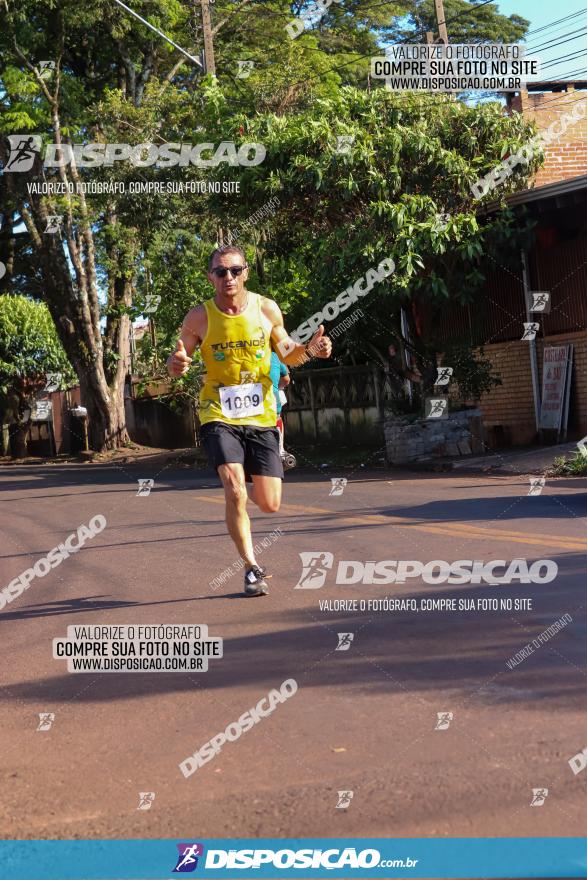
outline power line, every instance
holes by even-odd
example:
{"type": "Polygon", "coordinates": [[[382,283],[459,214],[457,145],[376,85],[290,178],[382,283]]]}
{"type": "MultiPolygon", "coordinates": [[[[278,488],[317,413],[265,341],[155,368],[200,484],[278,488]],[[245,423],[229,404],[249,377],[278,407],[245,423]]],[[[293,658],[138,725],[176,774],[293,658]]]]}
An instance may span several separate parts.
{"type": "Polygon", "coordinates": [[[563,55],[556,58],[548,61],[541,65],[541,69],[545,69],[552,66],[557,64],[564,60],[569,61],[574,59],[578,57],[584,57],[585,53],[585,49],[581,49],[576,52],[569,55],[563,55]]]}
{"type": "MultiPolygon", "coordinates": [[[[120,6],[176,48],[185,56],[202,68],[201,61],[190,54],[161,31],[133,10],[120,0],[114,0],[120,6]]],[[[579,30],[568,32],[569,40],[553,40],[535,47],[530,47],[532,52],[541,49],[549,49],[574,40],[587,32],[579,30]],[[575,33],[579,36],[571,36],[575,33]]],[[[356,59],[337,65],[322,73],[309,78],[310,80],[319,79],[331,72],[335,72],[360,60],[370,57],[371,53],[367,54],[356,53],[349,49],[348,54],[357,55],[356,59]]],[[[445,25],[454,21],[494,1],[495,0],[484,0],[480,4],[464,10],[442,23],[445,25]]],[[[562,22],[575,18],[583,14],[586,10],[579,11],[535,30],[535,34],[562,22]]],[[[542,66],[546,68],[565,58],[570,61],[582,53],[577,53],[573,55],[552,59],[542,66]]],[[[288,17],[288,13],[279,13],[260,5],[259,10],[269,14],[288,17]]],[[[362,8],[361,12],[367,11],[372,8],[390,5],[390,0],[384,0],[384,2],[362,8]]],[[[308,47],[300,42],[299,47],[304,51],[324,51],[318,47],[308,47]]],[[[416,32],[408,42],[412,42],[419,34],[425,36],[425,31],[416,32]]],[[[308,81],[306,79],[292,85],[299,85],[308,81]]],[[[239,10],[231,16],[238,15],[239,10]]]]}
{"type": "MultiPolygon", "coordinates": [[[[445,21],[446,26],[447,25],[460,18],[465,14],[469,14],[473,10],[477,10],[491,2],[495,2],[495,0],[482,0],[482,2],[476,5],[471,7],[471,9],[464,10],[456,15],[445,21]]],[[[328,73],[337,71],[351,64],[355,63],[355,61],[350,61],[330,68],[322,74],[318,74],[317,76],[307,78],[304,80],[293,84],[294,86],[302,83],[300,82],[307,82],[317,78],[321,78],[328,73]]],[[[425,36],[425,30],[415,31],[414,37],[425,36]]],[[[366,58],[370,58],[372,54],[368,53],[361,56],[361,59],[366,58]]],[[[413,40],[409,40],[406,44],[413,44],[413,40]]]]}
{"type": "Polygon", "coordinates": [[[587,34],[587,28],[580,28],[574,31],[570,31],[562,35],[562,37],[569,37],[569,39],[558,38],[536,46],[529,46],[530,51],[535,52],[541,50],[547,50],[574,40],[587,34]]]}
{"type": "MultiPolygon", "coordinates": [[[[360,14],[361,16],[363,12],[378,8],[385,6],[394,6],[393,0],[384,0],[384,2],[379,2],[365,6],[363,6],[358,10],[353,11],[353,15],[360,14]]],[[[284,17],[291,19],[296,17],[293,13],[281,12],[269,9],[265,6],[261,4],[255,8],[262,10],[267,14],[279,17],[284,17]]],[[[240,10],[238,10],[232,15],[237,15],[240,10]]],[[[253,2],[261,2],[261,0],[253,0],[253,2]]],[[[496,2],[496,0],[490,0],[490,2],[496,2]]]]}
{"type": "MultiPolygon", "coordinates": [[[[564,29],[568,27],[568,23],[561,26],[554,31],[550,34],[544,34],[537,36],[532,36],[531,40],[535,40],[550,39],[551,37],[554,39],[556,33],[556,38],[560,37],[560,32],[566,30],[564,29]]],[[[580,17],[584,18],[587,13],[585,13],[580,17]]],[[[524,39],[527,39],[529,35],[527,33],[524,39]]],[[[572,23],[574,24],[578,24],[578,21],[572,23]]],[[[580,26],[584,26],[584,22],[583,24],[580,26]]]]}
{"type": "MultiPolygon", "coordinates": [[[[412,94],[397,92],[395,96],[398,102],[395,107],[401,109],[405,98],[415,98],[421,103],[426,103],[438,105],[443,97],[445,103],[449,103],[455,106],[464,102],[456,100],[450,100],[449,95],[444,93],[433,95],[425,92],[412,94]]],[[[529,112],[539,112],[547,107],[553,108],[559,105],[564,105],[564,110],[577,103],[587,100],[587,90],[584,95],[573,100],[569,100],[568,93],[563,96],[559,95],[534,107],[528,106],[524,108],[524,113],[529,112]]]]}
{"type": "Polygon", "coordinates": [[[587,7],[582,10],[576,12],[538,28],[529,30],[526,36],[528,36],[531,34],[535,34],[543,31],[581,15],[585,14],[587,11],[587,7]]]}
{"type": "Polygon", "coordinates": [[[584,96],[576,99],[577,100],[568,100],[568,96],[563,98],[559,97],[546,101],[542,102],[537,106],[524,108],[524,112],[541,112],[546,107],[550,108],[554,105],[560,104],[564,104],[565,108],[573,105],[576,103],[587,100],[587,91],[584,96]]]}
{"type": "MultiPolygon", "coordinates": [[[[346,54],[355,56],[356,57],[348,61],[332,67],[323,72],[292,84],[295,86],[300,85],[309,81],[322,78],[331,72],[336,72],[356,62],[371,57],[371,52],[367,54],[356,52],[352,50],[347,50],[346,54]]],[[[486,5],[495,0],[484,0],[484,2],[470,8],[462,11],[448,20],[447,24],[469,14],[486,5]]],[[[555,39],[544,44],[540,44],[535,47],[528,47],[533,51],[540,49],[552,49],[572,40],[561,40],[555,39]]],[[[577,12],[535,30],[533,33],[537,33],[556,24],[572,19],[584,14],[587,10],[578,10],[577,12]]],[[[318,52],[322,53],[325,51],[320,47],[309,47],[300,42],[296,45],[303,51],[308,52],[318,52]]],[[[571,56],[561,56],[554,59],[550,59],[543,67],[550,66],[560,60],[570,60],[577,57],[575,54],[571,56]]],[[[264,6],[260,6],[258,11],[263,11],[269,14],[287,17],[288,13],[279,13],[272,10],[268,10],[264,6]]],[[[368,7],[364,7],[362,11],[383,6],[389,5],[389,0],[385,2],[374,4],[368,7]]],[[[423,29],[415,33],[408,42],[413,42],[415,37],[426,34],[423,29]]],[[[568,32],[569,36],[576,33],[580,36],[587,32],[579,30],[568,32]]],[[[276,47],[282,43],[276,43],[268,48],[276,47]]],[[[574,40],[579,37],[573,37],[574,40]]]]}
{"type": "MultiPolygon", "coordinates": [[[[478,9],[497,0],[483,0],[483,2],[466,9],[446,20],[446,25],[464,16],[474,13],[478,9]]],[[[361,12],[380,7],[390,5],[390,0],[385,0],[385,2],[380,2],[361,8],[361,12]]],[[[270,15],[283,16],[291,19],[292,16],[287,13],[281,13],[266,9],[264,6],[256,7],[270,15]]],[[[312,51],[323,52],[324,50],[319,47],[308,47],[301,43],[296,43],[304,51],[312,51]]],[[[358,53],[351,50],[346,50],[346,54],[350,54],[357,55],[357,60],[371,57],[371,54],[358,53]]],[[[422,30],[415,32],[407,42],[412,43],[415,37],[421,36],[425,37],[426,31],[422,30]]],[[[282,42],[274,44],[268,48],[278,47],[282,42]]],[[[353,61],[351,61],[339,66],[346,66],[353,61]]],[[[260,34],[261,32],[256,29],[255,33],[260,34]]],[[[327,71],[339,69],[337,68],[332,68],[327,71]]],[[[307,33],[313,33],[310,29],[307,33]]],[[[264,45],[263,50],[267,49],[264,45]]]]}
{"type": "MultiPolygon", "coordinates": [[[[559,94],[555,97],[547,101],[542,102],[537,106],[528,106],[524,108],[524,113],[529,112],[541,112],[545,107],[553,108],[559,105],[564,105],[564,109],[571,106],[576,103],[587,100],[587,90],[584,95],[573,100],[569,100],[569,93],[559,94]]],[[[395,96],[398,102],[397,107],[401,107],[404,98],[415,98],[420,102],[426,102],[431,104],[438,105],[441,98],[445,98],[445,103],[449,103],[449,95],[445,93],[433,94],[424,92],[418,93],[405,93],[397,92],[395,96]]],[[[462,101],[454,100],[450,100],[451,104],[455,105],[464,103],[462,101]]],[[[547,86],[549,82],[559,82],[555,80],[551,81],[547,80],[543,83],[547,86]]],[[[237,85],[236,80],[233,84],[237,85]]],[[[247,105],[239,105],[242,107],[247,105]]]]}
{"type": "Polygon", "coordinates": [[[114,0],[117,4],[169,43],[191,61],[201,68],[203,67],[201,61],[193,56],[172,40],[162,31],[153,25],[120,0],[114,0]]]}
{"type": "MultiPolygon", "coordinates": [[[[571,71],[567,71],[565,74],[565,79],[570,82],[574,78],[578,77],[580,73],[581,74],[587,72],[587,68],[578,68],[571,71]]],[[[551,82],[556,82],[556,80],[551,80],[551,82]]]]}
{"type": "MultiPolygon", "coordinates": [[[[357,63],[362,60],[372,57],[372,53],[357,53],[350,50],[346,53],[357,56],[350,60],[334,66],[322,72],[310,77],[306,77],[304,80],[289,84],[291,88],[317,79],[321,79],[330,73],[337,72],[345,67],[357,63]]],[[[464,10],[447,20],[448,24],[462,17],[471,13],[475,13],[477,9],[487,5],[496,0],[484,0],[480,4],[464,10]]],[[[309,47],[300,42],[297,46],[304,51],[324,52],[322,48],[316,47],[309,47]]],[[[422,28],[420,31],[416,31],[408,42],[413,43],[418,36],[422,36],[426,33],[422,28]]],[[[552,60],[544,66],[552,66],[552,64],[557,63],[559,58],[552,60]]],[[[560,20],[560,21],[575,17],[583,12],[579,12],[560,20]]],[[[383,6],[388,4],[388,2],[375,4],[373,6],[383,6]]],[[[265,11],[274,14],[272,11],[259,7],[265,11]]],[[[282,43],[276,44],[268,48],[273,48],[282,43]]],[[[555,42],[550,48],[554,48],[557,43],[555,42]]],[[[437,96],[430,96],[434,101],[437,96]]],[[[569,60],[568,56],[560,56],[566,58],[569,60]]],[[[267,46],[262,48],[266,50],[267,46]]],[[[571,58],[575,58],[574,54],[571,58]]]]}

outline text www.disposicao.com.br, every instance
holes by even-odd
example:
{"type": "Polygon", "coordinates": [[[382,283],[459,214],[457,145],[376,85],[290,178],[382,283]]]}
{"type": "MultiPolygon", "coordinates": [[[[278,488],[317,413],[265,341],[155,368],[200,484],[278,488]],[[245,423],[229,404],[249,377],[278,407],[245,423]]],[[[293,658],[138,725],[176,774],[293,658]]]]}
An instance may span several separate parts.
{"type": "Polygon", "coordinates": [[[71,658],[70,662],[74,671],[134,671],[145,671],[156,670],[160,671],[191,670],[201,670],[201,658],[195,657],[173,658],[169,657],[159,658],[71,658]]]}

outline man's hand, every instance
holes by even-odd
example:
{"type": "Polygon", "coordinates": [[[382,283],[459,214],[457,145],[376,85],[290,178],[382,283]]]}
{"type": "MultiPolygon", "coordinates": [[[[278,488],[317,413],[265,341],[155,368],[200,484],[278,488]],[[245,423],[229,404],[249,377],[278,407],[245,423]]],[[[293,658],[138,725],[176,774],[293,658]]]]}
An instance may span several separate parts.
{"type": "Polygon", "coordinates": [[[186,373],[193,359],[187,355],[183,341],[179,339],[174,353],[168,358],[167,363],[168,372],[175,377],[180,377],[186,373]]]}
{"type": "Polygon", "coordinates": [[[306,347],[306,353],[312,357],[325,358],[330,358],[332,351],[332,341],[326,336],[324,336],[324,326],[320,325],[318,329],[306,347]]]}

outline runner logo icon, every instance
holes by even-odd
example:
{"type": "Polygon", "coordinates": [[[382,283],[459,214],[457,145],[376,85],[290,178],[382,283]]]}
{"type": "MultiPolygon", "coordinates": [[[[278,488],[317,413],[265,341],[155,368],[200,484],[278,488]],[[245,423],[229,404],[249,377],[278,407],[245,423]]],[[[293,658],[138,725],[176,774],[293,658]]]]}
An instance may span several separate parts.
{"type": "Polygon", "coordinates": [[[338,643],[335,651],[346,651],[350,650],[351,644],[354,639],[354,633],[350,632],[351,633],[338,633],[338,643]]]}
{"type": "Polygon", "coordinates": [[[332,569],[334,558],[332,553],[324,551],[325,552],[303,552],[299,554],[301,558],[302,566],[302,574],[294,589],[319,589],[324,585],[326,577],[327,571],[332,569]]]}
{"type": "Polygon", "coordinates": [[[4,170],[7,172],[23,172],[28,171],[32,168],[35,158],[40,152],[42,141],[40,135],[8,135],[7,138],[10,144],[11,152],[7,160],[4,170]]]}
{"type": "Polygon", "coordinates": [[[427,398],[425,401],[425,419],[444,419],[448,418],[448,398],[427,398]]]}
{"type": "Polygon", "coordinates": [[[538,291],[536,292],[531,292],[532,302],[530,309],[531,312],[537,312],[550,313],[550,292],[546,291],[538,291]]]}
{"type": "Polygon", "coordinates": [[[344,791],[338,791],[338,801],[336,805],[336,809],[348,809],[348,808],[355,793],[351,790],[344,791]]]}
{"type": "Polygon", "coordinates": [[[49,731],[55,718],[55,713],[38,713],[40,721],[36,731],[49,731]]]}
{"type": "Polygon", "coordinates": [[[548,795],[549,790],[546,788],[538,788],[532,789],[533,795],[532,800],[529,806],[541,806],[545,804],[545,800],[548,795]]]}
{"type": "Polygon", "coordinates": [[[155,792],[139,792],[139,804],[137,808],[139,810],[149,810],[153,803],[156,795],[155,792]]]}
{"type": "Polygon", "coordinates": [[[331,479],[332,486],[329,495],[332,496],[337,496],[342,495],[346,486],[348,481],[347,478],[341,477],[336,477],[331,479]]]}
{"type": "Polygon", "coordinates": [[[437,367],[437,377],[435,383],[436,386],[444,386],[448,385],[452,376],[454,371],[454,367],[437,367]]]}
{"type": "Polygon", "coordinates": [[[172,873],[181,873],[194,872],[197,868],[199,857],[203,856],[204,848],[202,844],[198,843],[181,843],[176,845],[179,853],[176,865],[172,873]]]}
{"type": "Polygon", "coordinates": [[[445,730],[449,728],[450,724],[454,717],[453,712],[437,712],[437,723],[434,730],[445,730]]]}

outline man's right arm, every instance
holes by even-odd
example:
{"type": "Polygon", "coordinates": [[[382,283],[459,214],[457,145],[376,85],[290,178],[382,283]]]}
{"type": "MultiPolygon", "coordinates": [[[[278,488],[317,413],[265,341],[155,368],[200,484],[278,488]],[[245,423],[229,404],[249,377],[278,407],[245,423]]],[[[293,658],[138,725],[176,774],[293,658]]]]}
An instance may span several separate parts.
{"type": "Polygon", "coordinates": [[[205,309],[201,306],[190,311],[185,317],[175,351],[167,358],[167,369],[169,374],[174,377],[180,377],[186,373],[192,361],[192,356],[195,350],[200,344],[203,337],[202,330],[202,320],[205,316],[205,309]]]}

